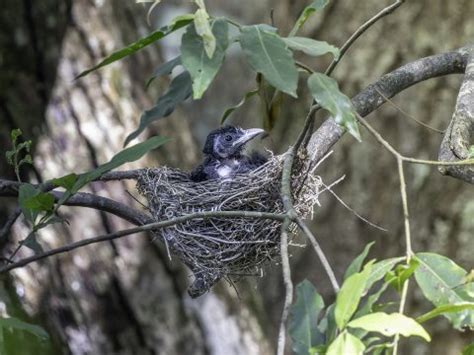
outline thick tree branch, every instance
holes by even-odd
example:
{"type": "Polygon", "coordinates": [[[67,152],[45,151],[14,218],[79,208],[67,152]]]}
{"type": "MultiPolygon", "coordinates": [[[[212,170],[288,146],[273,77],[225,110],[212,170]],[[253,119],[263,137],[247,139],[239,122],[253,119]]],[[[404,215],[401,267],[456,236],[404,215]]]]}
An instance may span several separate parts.
{"type": "MultiPolygon", "coordinates": [[[[374,111],[386,101],[380,93],[387,98],[391,98],[407,88],[425,80],[446,75],[464,73],[467,63],[468,54],[464,48],[456,51],[439,54],[423,58],[407,64],[385,75],[358,94],[352,99],[352,103],[359,114],[364,117],[374,111]]],[[[308,149],[311,154],[314,161],[319,161],[342,136],[345,131],[330,117],[313,133],[308,145],[308,149]]]]}
{"type": "MultiPolygon", "coordinates": [[[[470,146],[473,145],[474,135],[474,46],[467,50],[468,56],[468,61],[465,72],[463,82],[460,89],[453,115],[440,147],[438,158],[443,161],[454,162],[468,158],[470,153],[470,146]]],[[[474,185],[474,166],[440,166],[438,169],[442,174],[451,176],[470,183],[474,185]]]]}

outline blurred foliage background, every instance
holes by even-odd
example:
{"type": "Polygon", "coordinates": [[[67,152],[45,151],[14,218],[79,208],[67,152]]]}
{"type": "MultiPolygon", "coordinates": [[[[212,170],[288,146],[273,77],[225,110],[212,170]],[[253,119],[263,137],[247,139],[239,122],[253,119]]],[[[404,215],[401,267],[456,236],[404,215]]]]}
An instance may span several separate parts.
{"type": "MultiPolygon", "coordinates": [[[[279,266],[268,267],[263,278],[247,279],[237,284],[238,292],[223,282],[210,293],[194,301],[185,294],[190,275],[176,260],[169,261],[163,248],[143,237],[131,236],[116,241],[88,247],[20,269],[1,279],[0,312],[43,325],[52,336],[49,344],[24,333],[4,333],[11,354],[54,354],[271,354],[274,350],[284,294],[279,266]]],[[[11,129],[22,128],[25,138],[34,140],[34,167],[24,172],[24,180],[40,181],[68,173],[84,171],[104,162],[121,149],[125,136],[135,129],[139,116],[168,85],[167,78],[158,79],[147,92],[144,84],[154,69],[177,54],[180,32],[128,58],[73,82],[75,76],[111,52],[158,28],[174,16],[192,10],[190,1],[163,1],[153,13],[151,27],[146,24],[146,7],[133,1],[78,0],[6,1],[0,15],[0,151],[7,151],[11,129]]],[[[403,223],[395,161],[364,131],[362,144],[347,136],[336,146],[334,154],[318,170],[327,182],[346,174],[345,180],[334,191],[362,215],[389,230],[386,234],[368,226],[328,195],[321,199],[322,207],[317,209],[312,226],[339,277],[367,242],[375,239],[374,258],[403,255],[403,223]]],[[[401,8],[375,25],[352,47],[334,73],[344,93],[351,96],[383,74],[413,59],[464,46],[474,37],[474,2],[467,0],[420,0],[406,2],[401,8]]],[[[469,269],[473,268],[474,192],[471,186],[439,174],[435,169],[424,166],[409,166],[407,180],[415,250],[440,252],[469,269]]],[[[240,55],[231,51],[218,77],[202,100],[187,103],[147,131],[147,135],[159,134],[174,137],[173,141],[143,160],[127,167],[166,165],[189,169],[201,159],[200,148],[208,132],[217,126],[224,109],[238,102],[244,93],[255,86],[254,78],[240,55]]],[[[443,130],[451,117],[461,77],[451,76],[424,82],[394,98],[396,104],[421,121],[443,130]]],[[[340,46],[358,26],[390,2],[375,0],[334,0],[304,26],[304,34],[340,46]]],[[[436,157],[441,136],[415,124],[388,104],[370,116],[374,126],[404,155],[427,159],[436,157]]],[[[286,34],[307,2],[303,0],[207,0],[208,11],[214,15],[225,14],[245,24],[269,22],[272,8],[275,25],[286,34]]],[[[68,226],[49,227],[41,233],[40,242],[49,247],[128,227],[127,223],[107,214],[80,208],[67,208],[68,226]]],[[[274,152],[282,152],[296,137],[310,98],[302,91],[298,100],[286,97],[268,145],[274,152]]],[[[443,318],[427,327],[434,338],[429,350],[419,340],[404,342],[407,353],[456,354],[473,334],[454,333],[443,318]]],[[[294,282],[309,278],[329,301],[332,297],[329,283],[312,249],[293,248],[292,260],[294,282]]],[[[90,185],[90,191],[131,204],[135,203],[125,190],[135,193],[133,183],[97,183],[90,185]]],[[[260,108],[256,99],[234,113],[229,122],[248,127],[261,126],[260,108]]],[[[14,227],[10,242],[0,241],[6,251],[28,232],[20,220],[14,227]]],[[[428,307],[414,291],[409,296],[409,312],[426,311],[428,307]]],[[[13,198],[0,206],[0,225],[16,206],[13,198]]],[[[0,176],[14,177],[1,154],[0,176]]],[[[320,70],[329,62],[324,60],[306,63],[320,70]]]]}

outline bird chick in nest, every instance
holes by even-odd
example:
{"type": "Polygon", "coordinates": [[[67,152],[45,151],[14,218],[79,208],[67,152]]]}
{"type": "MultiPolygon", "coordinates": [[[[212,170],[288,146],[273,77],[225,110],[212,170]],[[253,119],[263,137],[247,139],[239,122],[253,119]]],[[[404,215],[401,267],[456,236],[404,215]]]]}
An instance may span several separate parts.
{"type": "Polygon", "coordinates": [[[236,174],[245,173],[255,169],[263,164],[267,161],[267,157],[258,152],[248,152],[247,146],[250,141],[257,137],[265,134],[264,130],[255,128],[246,130],[239,127],[235,127],[229,125],[216,129],[209,134],[206,140],[203,151],[205,157],[202,163],[191,172],[191,180],[197,182],[215,179],[228,179],[234,177],[236,174]]]}

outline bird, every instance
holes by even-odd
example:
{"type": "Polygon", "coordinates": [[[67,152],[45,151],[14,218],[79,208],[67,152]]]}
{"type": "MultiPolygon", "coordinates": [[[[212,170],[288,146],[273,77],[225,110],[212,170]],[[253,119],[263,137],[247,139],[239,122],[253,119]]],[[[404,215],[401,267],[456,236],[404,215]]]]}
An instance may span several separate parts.
{"type": "Polygon", "coordinates": [[[248,129],[227,125],[212,131],[207,137],[203,150],[205,157],[202,163],[193,170],[190,175],[191,180],[195,182],[199,182],[216,179],[229,179],[240,173],[245,173],[255,169],[265,163],[268,159],[262,154],[255,151],[248,154],[245,149],[248,143],[255,138],[266,133],[263,129],[254,128],[248,129]]]}

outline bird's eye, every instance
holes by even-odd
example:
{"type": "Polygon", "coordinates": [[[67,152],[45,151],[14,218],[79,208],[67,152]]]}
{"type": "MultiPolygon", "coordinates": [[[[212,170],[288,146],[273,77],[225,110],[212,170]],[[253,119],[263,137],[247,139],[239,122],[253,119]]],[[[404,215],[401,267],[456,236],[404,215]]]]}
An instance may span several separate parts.
{"type": "Polygon", "coordinates": [[[224,137],[225,141],[230,142],[232,140],[232,136],[231,135],[227,135],[224,137]]]}

